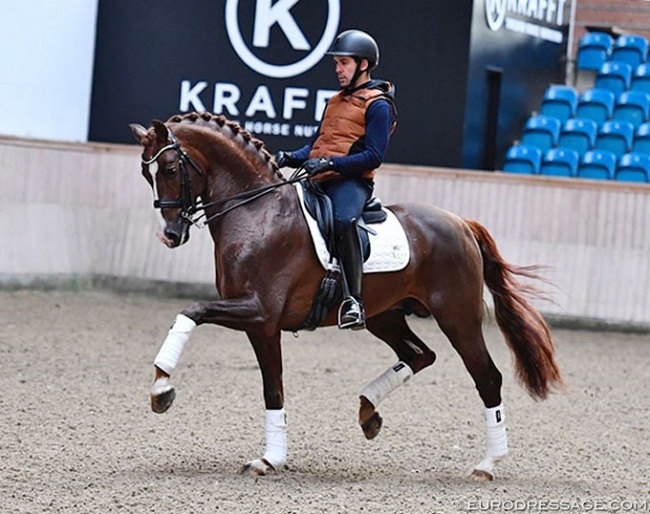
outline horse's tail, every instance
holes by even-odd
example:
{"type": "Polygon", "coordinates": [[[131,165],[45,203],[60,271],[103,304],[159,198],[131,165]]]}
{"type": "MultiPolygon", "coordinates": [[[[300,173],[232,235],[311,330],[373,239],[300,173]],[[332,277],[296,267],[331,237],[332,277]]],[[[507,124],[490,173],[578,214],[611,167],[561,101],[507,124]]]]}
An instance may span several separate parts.
{"type": "Polygon", "coordinates": [[[546,398],[552,386],[561,386],[563,382],[560,371],[554,356],[554,346],[549,327],[539,311],[529,303],[525,296],[541,296],[536,289],[517,280],[516,276],[539,279],[534,267],[520,267],[507,263],[500,254],[494,240],[486,228],[474,220],[465,220],[478,243],[483,259],[484,280],[494,299],[496,321],[516,359],[516,376],[533,398],[541,399],[546,398]]]}

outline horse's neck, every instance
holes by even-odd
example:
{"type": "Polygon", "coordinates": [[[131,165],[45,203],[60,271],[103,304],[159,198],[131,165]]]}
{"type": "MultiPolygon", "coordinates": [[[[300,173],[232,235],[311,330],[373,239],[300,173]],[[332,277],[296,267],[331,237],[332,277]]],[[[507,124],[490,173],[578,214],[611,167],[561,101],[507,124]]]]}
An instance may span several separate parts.
{"type": "Polygon", "coordinates": [[[189,144],[201,157],[206,175],[206,187],[203,192],[204,202],[214,202],[275,183],[280,182],[279,176],[274,172],[263,154],[249,143],[241,140],[236,137],[230,137],[216,130],[212,131],[206,129],[196,132],[198,133],[189,144]]]}

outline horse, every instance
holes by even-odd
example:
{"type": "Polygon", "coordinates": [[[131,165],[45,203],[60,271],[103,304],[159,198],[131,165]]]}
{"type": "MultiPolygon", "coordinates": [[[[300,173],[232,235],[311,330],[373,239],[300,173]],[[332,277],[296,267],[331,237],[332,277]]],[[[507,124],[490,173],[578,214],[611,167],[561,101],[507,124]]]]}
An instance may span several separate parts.
{"type": "MultiPolygon", "coordinates": [[[[313,300],[326,271],[318,261],[296,188],[281,172],[263,142],[223,115],[197,112],[173,115],[165,122],[154,120],[149,128],[133,122],[131,132],[142,147],[141,172],[153,190],[155,208],[159,208],[161,227],[158,237],[171,249],[188,242],[191,228],[202,217],[214,243],[215,284],[219,299],[191,303],[176,317],[154,361],[155,376],[151,390],[151,409],[158,414],[167,411],[176,396],[170,379],[193,330],[201,324],[215,324],[244,332],[251,344],[261,371],[266,426],[264,455],[244,463],[242,471],[257,476],[282,470],[287,464],[287,426],[284,400],[281,334],[301,326],[309,314],[313,300]]],[[[535,266],[518,266],[504,261],[490,232],[477,221],[465,219],[443,209],[421,204],[396,204],[385,207],[397,217],[406,232],[410,254],[408,264],[401,271],[367,274],[363,276],[363,300],[367,315],[367,330],[391,348],[399,360],[361,390],[358,422],[366,438],[377,437],[383,422],[376,407],[387,395],[434,362],[437,355],[408,327],[407,316],[433,317],[470,373],[483,405],[486,445],[483,457],[470,474],[480,480],[493,480],[496,466],[508,453],[504,408],[501,395],[502,377],[487,349],[481,327],[485,313],[484,284],[494,298],[494,316],[514,359],[518,381],[534,399],[544,399],[563,383],[549,326],[529,298],[542,295],[527,279],[542,279],[535,266]]],[[[336,325],[334,308],[319,322],[318,327],[336,325]]]]}

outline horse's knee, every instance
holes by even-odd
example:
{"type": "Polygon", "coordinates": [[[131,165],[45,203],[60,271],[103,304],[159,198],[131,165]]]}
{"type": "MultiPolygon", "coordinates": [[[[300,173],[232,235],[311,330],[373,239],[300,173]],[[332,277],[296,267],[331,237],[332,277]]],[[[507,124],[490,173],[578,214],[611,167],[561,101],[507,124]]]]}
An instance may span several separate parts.
{"type": "Polygon", "coordinates": [[[206,312],[206,307],[204,303],[200,302],[194,302],[186,307],[182,312],[182,314],[188,317],[193,320],[198,324],[199,324],[206,312]]]}

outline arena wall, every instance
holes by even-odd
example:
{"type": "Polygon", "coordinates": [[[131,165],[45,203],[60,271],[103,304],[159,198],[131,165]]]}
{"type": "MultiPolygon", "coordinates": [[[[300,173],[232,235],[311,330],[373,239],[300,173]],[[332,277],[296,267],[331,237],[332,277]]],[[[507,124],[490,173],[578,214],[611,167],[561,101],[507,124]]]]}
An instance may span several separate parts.
{"type": "MultiPolygon", "coordinates": [[[[0,159],[3,177],[0,193],[0,231],[3,240],[0,255],[0,287],[111,287],[126,290],[165,290],[187,295],[214,295],[211,240],[206,230],[193,229],[190,244],[170,251],[156,239],[157,222],[150,189],[140,176],[139,146],[56,143],[0,137],[0,159]]],[[[544,286],[552,301],[536,304],[550,318],[611,327],[650,327],[650,264],[649,255],[650,186],[643,185],[536,177],[385,164],[378,177],[376,192],[384,203],[409,202],[433,204],[481,222],[492,232],[505,258],[516,264],[549,266],[543,273],[554,284],[544,286]]]]}

